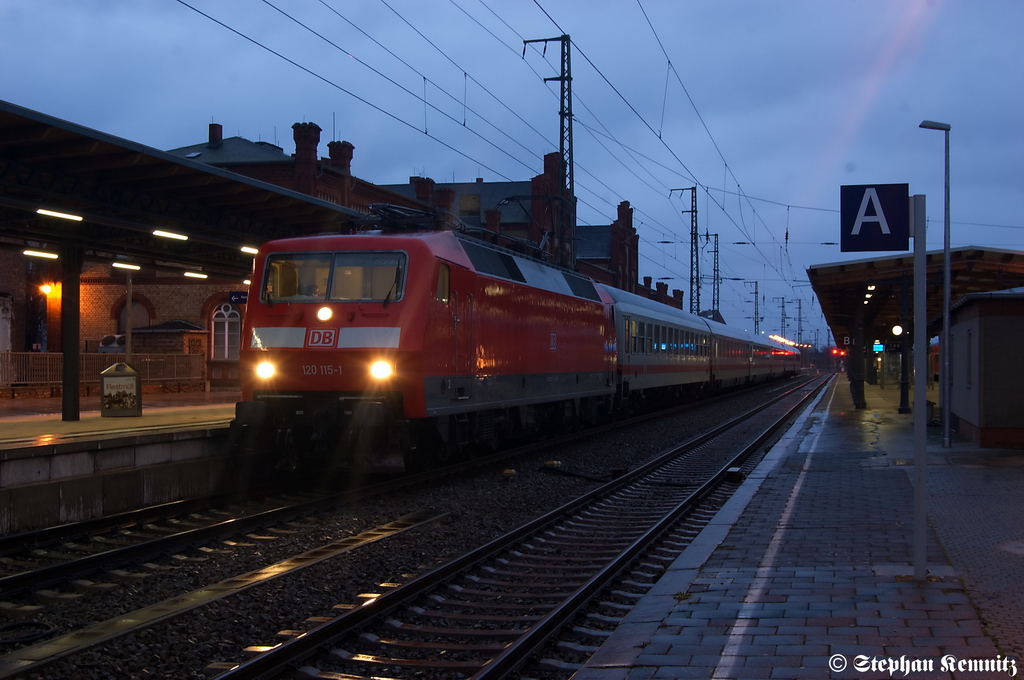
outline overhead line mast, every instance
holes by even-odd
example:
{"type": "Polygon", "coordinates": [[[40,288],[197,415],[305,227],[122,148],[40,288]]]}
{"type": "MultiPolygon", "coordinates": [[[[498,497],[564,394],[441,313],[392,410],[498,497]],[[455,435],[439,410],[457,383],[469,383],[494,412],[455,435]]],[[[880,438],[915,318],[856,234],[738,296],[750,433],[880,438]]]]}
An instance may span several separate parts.
{"type": "Polygon", "coordinates": [[[527,44],[541,42],[545,43],[555,41],[561,42],[561,73],[559,77],[544,78],[544,82],[553,81],[560,81],[560,159],[562,183],[561,191],[562,199],[557,211],[557,225],[555,237],[556,262],[565,267],[576,268],[576,217],[574,185],[572,130],[572,104],[570,47],[571,41],[569,35],[563,35],[557,38],[524,40],[524,57],[527,44]]]}
{"type": "Polygon", "coordinates": [[[671,189],[670,194],[675,191],[691,191],[691,211],[682,211],[682,215],[690,212],[691,218],[690,241],[691,245],[690,268],[690,314],[700,315],[700,267],[697,201],[697,186],[687,188],[671,189]]]}

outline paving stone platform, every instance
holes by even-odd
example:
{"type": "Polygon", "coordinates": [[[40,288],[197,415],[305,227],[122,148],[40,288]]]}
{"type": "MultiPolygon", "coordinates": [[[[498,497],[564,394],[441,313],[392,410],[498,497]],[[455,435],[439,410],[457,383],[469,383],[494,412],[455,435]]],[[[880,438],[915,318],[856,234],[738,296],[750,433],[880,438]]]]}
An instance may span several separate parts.
{"type": "Polygon", "coordinates": [[[1024,611],[1024,451],[995,451],[960,442],[943,449],[939,427],[928,428],[928,580],[920,584],[913,581],[913,415],[898,413],[899,389],[866,385],[867,410],[854,409],[847,379],[840,375],[779,442],[736,494],[573,680],[636,680],[656,678],[1002,678],[1024,670],[1024,611]]]}

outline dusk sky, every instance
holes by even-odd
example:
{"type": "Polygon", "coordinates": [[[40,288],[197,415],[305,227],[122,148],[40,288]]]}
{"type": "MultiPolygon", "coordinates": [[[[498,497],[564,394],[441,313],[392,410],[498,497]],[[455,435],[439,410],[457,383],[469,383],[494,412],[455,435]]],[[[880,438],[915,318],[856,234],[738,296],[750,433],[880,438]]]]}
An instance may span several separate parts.
{"type": "MultiPolygon", "coordinates": [[[[1024,3],[1019,0],[815,0],[766,2],[716,0],[145,0],[0,0],[0,99],[160,150],[204,142],[209,122],[222,123],[225,135],[276,143],[292,154],[291,124],[315,121],[322,129],[320,155],[333,138],[354,143],[353,174],[369,182],[396,185],[418,174],[441,182],[525,180],[541,172],[543,154],[559,150],[558,83],[543,80],[559,75],[559,42],[524,44],[524,40],[571,36],[575,172],[580,224],[609,224],[620,201],[630,201],[641,240],[640,272],[689,293],[689,192],[679,190],[697,185],[699,233],[719,234],[721,274],[723,281],[720,309],[728,324],[751,329],[753,280],[760,282],[762,331],[779,332],[784,298],[790,337],[796,339],[796,300],[802,300],[804,341],[830,343],[805,272],[812,265],[865,257],[863,253],[840,253],[838,243],[840,185],[908,182],[911,193],[928,196],[928,249],[942,249],[944,133],[917,127],[925,119],[951,124],[951,243],[1021,251],[1024,238],[1024,3]]],[[[702,274],[712,274],[711,248],[702,241],[702,274]]],[[[703,282],[702,307],[711,306],[711,282],[703,282]]]]}

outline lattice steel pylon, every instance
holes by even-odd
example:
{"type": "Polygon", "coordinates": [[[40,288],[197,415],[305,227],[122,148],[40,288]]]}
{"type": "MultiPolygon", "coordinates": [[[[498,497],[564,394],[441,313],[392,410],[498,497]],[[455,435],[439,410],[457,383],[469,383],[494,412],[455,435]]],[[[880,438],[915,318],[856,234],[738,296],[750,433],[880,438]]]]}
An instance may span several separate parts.
{"type": "Polygon", "coordinates": [[[700,260],[697,209],[697,187],[670,189],[670,194],[675,191],[691,191],[691,210],[682,212],[683,214],[691,213],[690,241],[691,245],[690,264],[690,313],[696,315],[700,314],[700,260]]]}
{"type": "Polygon", "coordinates": [[[557,222],[555,238],[556,258],[557,264],[575,269],[576,261],[576,202],[574,190],[574,165],[573,161],[571,63],[570,53],[571,39],[567,34],[557,38],[524,40],[524,56],[526,44],[532,43],[557,41],[561,43],[561,72],[559,77],[544,78],[544,82],[553,81],[560,81],[560,158],[562,181],[562,198],[557,213],[557,222]]]}
{"type": "Polygon", "coordinates": [[[691,258],[690,301],[690,313],[696,315],[700,314],[700,267],[697,202],[697,186],[689,188],[691,195],[691,244],[691,258]]]}

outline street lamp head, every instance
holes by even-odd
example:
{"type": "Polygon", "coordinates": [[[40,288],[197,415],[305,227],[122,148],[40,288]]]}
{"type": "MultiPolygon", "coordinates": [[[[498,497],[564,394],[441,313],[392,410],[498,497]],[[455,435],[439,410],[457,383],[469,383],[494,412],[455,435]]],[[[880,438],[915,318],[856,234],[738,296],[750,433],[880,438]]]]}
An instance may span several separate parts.
{"type": "Polygon", "coordinates": [[[951,126],[948,124],[927,120],[924,120],[919,126],[920,128],[938,130],[947,131],[947,132],[951,130],[951,126]]]}

